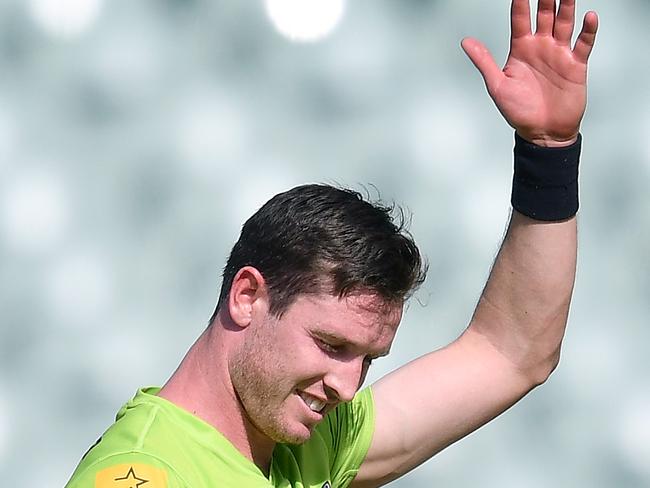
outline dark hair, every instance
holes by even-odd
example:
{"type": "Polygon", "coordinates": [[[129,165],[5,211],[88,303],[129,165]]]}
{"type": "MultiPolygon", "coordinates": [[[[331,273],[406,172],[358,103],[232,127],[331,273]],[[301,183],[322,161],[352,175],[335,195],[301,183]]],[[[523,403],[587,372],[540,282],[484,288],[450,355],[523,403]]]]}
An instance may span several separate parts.
{"type": "Polygon", "coordinates": [[[212,323],[219,309],[227,300],[234,277],[241,268],[248,265],[255,267],[265,279],[270,295],[270,312],[279,317],[293,302],[298,295],[325,292],[342,297],[361,290],[375,293],[390,304],[405,300],[425,279],[426,269],[417,246],[405,228],[404,212],[399,209],[397,223],[393,222],[394,208],[368,202],[356,191],[318,184],[311,184],[296,187],[273,197],[256,212],[243,226],[239,239],[234,246],[223,272],[223,282],[216,310],[211,319],[212,323]]]}

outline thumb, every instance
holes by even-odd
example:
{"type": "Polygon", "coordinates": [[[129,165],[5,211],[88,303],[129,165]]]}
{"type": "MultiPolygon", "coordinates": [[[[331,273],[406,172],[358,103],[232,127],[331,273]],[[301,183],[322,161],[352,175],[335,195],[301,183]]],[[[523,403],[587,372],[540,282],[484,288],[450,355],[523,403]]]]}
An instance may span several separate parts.
{"type": "Polygon", "coordinates": [[[497,87],[503,74],[502,70],[498,67],[489,51],[483,43],[473,38],[468,37],[461,40],[461,47],[477,69],[481,73],[489,93],[492,94],[497,87]]]}

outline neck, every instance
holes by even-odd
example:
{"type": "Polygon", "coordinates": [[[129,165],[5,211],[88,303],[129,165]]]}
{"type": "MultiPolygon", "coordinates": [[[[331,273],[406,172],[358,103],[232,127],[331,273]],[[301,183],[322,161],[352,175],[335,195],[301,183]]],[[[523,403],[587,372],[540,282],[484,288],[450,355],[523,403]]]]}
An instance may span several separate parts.
{"type": "Polygon", "coordinates": [[[189,412],[215,428],[268,477],[275,442],[258,430],[248,417],[232,385],[228,368],[228,352],[223,335],[224,329],[218,318],[199,338],[190,349],[178,368],[159,392],[160,396],[189,412]]]}

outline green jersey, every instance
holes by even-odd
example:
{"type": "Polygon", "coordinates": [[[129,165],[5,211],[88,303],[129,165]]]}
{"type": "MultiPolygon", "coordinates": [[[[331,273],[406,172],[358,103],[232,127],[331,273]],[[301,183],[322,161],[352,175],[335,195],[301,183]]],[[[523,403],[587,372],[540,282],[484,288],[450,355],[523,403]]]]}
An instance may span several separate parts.
{"type": "Polygon", "coordinates": [[[310,439],[302,445],[277,444],[274,450],[269,475],[265,475],[254,463],[245,457],[217,430],[197,417],[156,395],[160,388],[146,388],[138,391],[134,398],[121,408],[114,423],[82,459],[66,488],[216,488],[222,487],[249,488],[337,488],[347,486],[355,476],[368,450],[374,428],[374,407],[370,388],[362,389],[351,402],[342,404],[328,414],[320,424],[315,427],[310,439]]]}

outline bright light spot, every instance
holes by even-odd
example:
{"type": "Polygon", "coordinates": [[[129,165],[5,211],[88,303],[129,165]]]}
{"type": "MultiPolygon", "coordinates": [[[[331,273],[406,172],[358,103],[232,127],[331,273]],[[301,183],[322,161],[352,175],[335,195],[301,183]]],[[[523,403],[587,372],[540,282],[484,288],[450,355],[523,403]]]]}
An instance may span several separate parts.
{"type": "Polygon", "coordinates": [[[49,34],[58,37],[69,39],[80,36],[88,30],[94,23],[99,15],[102,5],[102,0],[30,0],[30,8],[32,16],[39,26],[49,34]]]}
{"type": "Polygon", "coordinates": [[[265,0],[267,13],[275,28],[282,34],[292,40],[306,42],[318,40],[330,34],[339,22],[343,14],[345,6],[345,0],[265,0]]]}
{"type": "Polygon", "coordinates": [[[112,280],[106,262],[99,257],[91,254],[76,254],[67,257],[56,263],[48,278],[46,291],[51,308],[62,324],[72,326],[91,326],[103,314],[108,310],[113,295],[112,280]]]}
{"type": "Polygon", "coordinates": [[[619,429],[620,447],[622,451],[624,459],[640,474],[650,480],[650,466],[647,461],[650,459],[650,423],[648,420],[648,412],[650,412],[650,394],[646,393],[632,398],[625,403],[622,408],[619,429]]]}
{"type": "Polygon", "coordinates": [[[0,220],[7,241],[17,250],[31,252],[45,250],[53,245],[62,237],[69,217],[66,193],[62,183],[57,176],[44,171],[29,171],[19,176],[17,180],[8,182],[8,188],[3,196],[0,206],[1,215],[0,220]]]}

